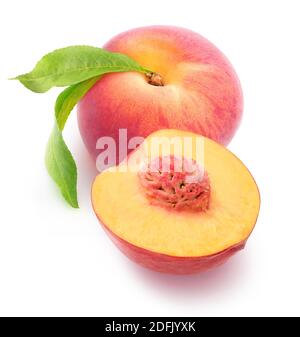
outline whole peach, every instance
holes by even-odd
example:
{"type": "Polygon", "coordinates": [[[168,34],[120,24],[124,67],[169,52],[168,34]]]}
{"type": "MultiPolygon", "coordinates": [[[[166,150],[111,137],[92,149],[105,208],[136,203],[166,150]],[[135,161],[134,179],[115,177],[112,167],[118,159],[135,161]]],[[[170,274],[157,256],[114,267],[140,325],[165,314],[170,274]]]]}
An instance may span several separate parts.
{"type": "Polygon", "coordinates": [[[126,54],[138,62],[147,69],[151,69],[156,74],[144,74],[133,72],[107,74],[98,81],[81,100],[78,107],[78,119],[80,131],[84,142],[91,155],[96,158],[100,151],[96,146],[97,140],[101,137],[112,137],[116,142],[117,163],[125,157],[127,153],[119,154],[119,129],[126,129],[128,139],[138,136],[145,137],[158,129],[169,128],[191,131],[205,136],[225,145],[231,140],[240,122],[243,106],[243,99],[240,84],[236,74],[226,57],[209,41],[195,32],[181,28],[169,26],[151,26],[131,30],[116,36],[105,45],[105,49],[126,54]]]}

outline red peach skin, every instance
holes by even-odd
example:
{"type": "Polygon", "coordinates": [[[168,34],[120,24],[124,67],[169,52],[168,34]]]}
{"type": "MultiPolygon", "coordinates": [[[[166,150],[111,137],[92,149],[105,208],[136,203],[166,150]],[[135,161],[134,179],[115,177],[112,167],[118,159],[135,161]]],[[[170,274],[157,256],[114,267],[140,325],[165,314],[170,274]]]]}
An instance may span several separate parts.
{"type": "Polygon", "coordinates": [[[136,246],[124,240],[117,236],[102,223],[101,219],[99,219],[105,230],[108,235],[117,247],[131,260],[147,268],[149,268],[155,271],[164,273],[181,275],[192,274],[206,271],[212,268],[219,266],[227,261],[234,254],[245,247],[246,240],[243,241],[220,252],[211,255],[199,257],[179,257],[162,254],[147,250],[136,246]]]}
{"type": "Polygon", "coordinates": [[[81,100],[78,106],[78,119],[80,131],[84,142],[91,155],[95,160],[100,151],[96,149],[96,143],[99,137],[108,136],[113,138],[117,144],[117,154],[119,145],[118,134],[120,128],[127,129],[129,139],[136,136],[146,137],[156,130],[169,128],[190,131],[203,135],[225,145],[229,143],[239,125],[242,114],[243,104],[242,92],[238,78],[232,66],[225,56],[210,42],[199,34],[183,28],[164,26],[150,26],[131,30],[118,35],[108,42],[104,47],[110,51],[123,53],[133,58],[146,68],[159,73],[163,77],[164,86],[156,86],[149,84],[144,74],[131,72],[107,74],[101,78],[81,100]]]}

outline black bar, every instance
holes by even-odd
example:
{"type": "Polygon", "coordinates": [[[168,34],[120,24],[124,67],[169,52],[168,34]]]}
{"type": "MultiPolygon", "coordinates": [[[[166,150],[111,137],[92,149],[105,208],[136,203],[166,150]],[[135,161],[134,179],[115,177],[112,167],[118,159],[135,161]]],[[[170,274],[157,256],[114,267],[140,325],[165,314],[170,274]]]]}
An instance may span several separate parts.
{"type": "Polygon", "coordinates": [[[40,336],[46,333],[55,335],[63,333],[69,334],[73,332],[80,336],[127,336],[196,336],[210,337],[219,333],[223,335],[238,336],[240,337],[244,332],[256,335],[266,330],[268,334],[273,332],[285,336],[289,331],[293,332],[298,330],[299,318],[287,318],[273,317],[264,318],[253,317],[229,318],[221,317],[217,318],[211,317],[177,317],[133,318],[129,317],[115,318],[104,317],[94,318],[56,318],[58,317],[50,318],[45,317],[41,318],[36,318],[32,317],[28,318],[0,318],[0,325],[3,331],[5,326],[10,335],[18,332],[36,334],[40,336]]]}

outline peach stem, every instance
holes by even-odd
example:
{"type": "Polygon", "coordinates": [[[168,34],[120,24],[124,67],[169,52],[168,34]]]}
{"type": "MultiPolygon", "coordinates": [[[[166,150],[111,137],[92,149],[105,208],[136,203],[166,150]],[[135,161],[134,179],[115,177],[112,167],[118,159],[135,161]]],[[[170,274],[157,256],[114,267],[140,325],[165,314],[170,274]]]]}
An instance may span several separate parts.
{"type": "Polygon", "coordinates": [[[156,86],[164,86],[164,83],[162,78],[160,74],[153,72],[150,72],[146,73],[146,76],[149,84],[156,86]]]}

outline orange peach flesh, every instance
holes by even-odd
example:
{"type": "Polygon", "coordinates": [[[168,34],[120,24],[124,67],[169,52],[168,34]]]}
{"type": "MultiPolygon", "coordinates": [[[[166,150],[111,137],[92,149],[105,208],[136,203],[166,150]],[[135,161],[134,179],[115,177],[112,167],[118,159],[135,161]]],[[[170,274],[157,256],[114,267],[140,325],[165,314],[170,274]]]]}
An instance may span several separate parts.
{"type": "MultiPolygon", "coordinates": [[[[204,257],[220,253],[245,242],[253,229],[259,210],[260,199],[258,190],[254,180],[244,164],[228,150],[209,139],[189,132],[174,130],[161,130],[150,135],[146,140],[136,151],[132,153],[127,162],[122,162],[119,167],[106,170],[96,177],[92,189],[92,201],[95,212],[112,235],[119,240],[142,250],[176,258],[189,258],[204,257]],[[211,188],[209,206],[208,210],[196,212],[170,210],[150,203],[141,185],[138,172],[145,158],[153,158],[161,156],[166,150],[163,145],[155,149],[146,145],[158,136],[169,140],[188,137],[192,139],[193,145],[197,143],[202,144],[203,156],[199,156],[194,145],[184,149],[185,157],[198,161],[208,174],[211,188]]],[[[183,153],[176,147],[172,147],[169,155],[179,156],[183,153]]]]}

